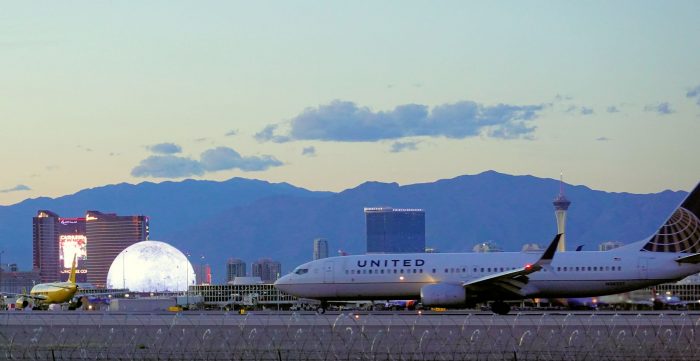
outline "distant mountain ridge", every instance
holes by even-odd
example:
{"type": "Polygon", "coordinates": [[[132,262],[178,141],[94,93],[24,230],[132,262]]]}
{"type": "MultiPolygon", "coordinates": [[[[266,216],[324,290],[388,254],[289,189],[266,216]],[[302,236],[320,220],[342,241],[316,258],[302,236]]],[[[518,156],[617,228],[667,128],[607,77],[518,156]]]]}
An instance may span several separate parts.
{"type": "MultiPolygon", "coordinates": [[[[489,171],[475,175],[467,175],[433,182],[400,186],[396,183],[367,182],[337,193],[311,191],[288,184],[236,178],[221,182],[190,180],[178,182],[119,184],[84,190],[65,197],[30,199],[11,206],[0,206],[0,249],[7,250],[2,262],[17,262],[23,270],[31,267],[32,240],[31,219],[39,209],[49,209],[65,217],[80,216],[88,209],[121,214],[144,214],[151,218],[151,239],[165,241],[192,255],[192,263],[204,262],[211,265],[216,282],[224,280],[226,259],[233,257],[245,260],[249,264],[261,257],[269,257],[281,261],[285,272],[312,258],[312,239],[319,237],[328,238],[331,256],[339,249],[352,253],[365,253],[364,207],[387,206],[398,208],[423,208],[426,212],[426,244],[444,252],[470,251],[474,244],[491,239],[509,251],[518,251],[524,242],[546,244],[556,232],[552,201],[559,191],[559,181],[528,176],[513,176],[489,171]]],[[[564,185],[565,194],[572,202],[568,215],[567,234],[568,250],[582,244],[585,250],[592,250],[605,240],[635,241],[648,236],[660,225],[685,196],[686,192],[665,191],[653,194],[606,193],[581,186],[564,185]]]]}

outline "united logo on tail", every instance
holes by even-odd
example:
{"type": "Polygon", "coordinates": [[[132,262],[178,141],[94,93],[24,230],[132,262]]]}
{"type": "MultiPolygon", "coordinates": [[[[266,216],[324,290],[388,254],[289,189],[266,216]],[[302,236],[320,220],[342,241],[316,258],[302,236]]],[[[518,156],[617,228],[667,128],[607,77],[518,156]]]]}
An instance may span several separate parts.
{"type": "Polygon", "coordinates": [[[681,205],[656,233],[642,249],[642,251],[657,252],[692,253],[700,253],[700,211],[700,185],[699,183],[681,205]]]}

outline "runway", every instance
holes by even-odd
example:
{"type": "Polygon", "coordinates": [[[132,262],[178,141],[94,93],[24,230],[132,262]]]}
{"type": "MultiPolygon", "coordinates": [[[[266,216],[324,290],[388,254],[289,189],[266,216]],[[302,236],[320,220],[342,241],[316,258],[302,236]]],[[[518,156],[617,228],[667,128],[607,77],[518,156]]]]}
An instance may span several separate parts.
{"type": "Polygon", "coordinates": [[[384,312],[332,313],[254,312],[244,315],[232,313],[191,311],[182,313],[0,312],[0,359],[50,359],[229,360],[505,360],[695,360],[700,350],[700,313],[661,312],[629,313],[577,312],[530,312],[500,316],[489,313],[443,312],[384,312]]]}

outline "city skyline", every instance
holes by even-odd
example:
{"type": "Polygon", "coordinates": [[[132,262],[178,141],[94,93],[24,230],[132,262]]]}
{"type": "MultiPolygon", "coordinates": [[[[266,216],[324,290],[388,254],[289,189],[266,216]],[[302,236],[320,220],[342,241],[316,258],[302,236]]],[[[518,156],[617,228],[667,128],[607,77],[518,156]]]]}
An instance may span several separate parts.
{"type": "Polygon", "coordinates": [[[55,197],[106,184],[175,181],[191,178],[221,181],[235,176],[291,183],[308,189],[340,191],[369,180],[412,184],[493,170],[509,174],[554,178],[563,170],[568,182],[606,191],[642,193],[690,189],[698,182],[700,167],[695,160],[695,135],[700,133],[700,46],[691,35],[700,31],[698,2],[590,2],[577,4],[554,2],[440,2],[327,3],[310,1],[285,3],[208,2],[206,6],[176,1],[165,3],[8,4],[0,18],[0,65],[6,70],[0,95],[0,116],[3,120],[0,166],[6,176],[0,182],[0,205],[10,205],[31,197],[55,197]]]}

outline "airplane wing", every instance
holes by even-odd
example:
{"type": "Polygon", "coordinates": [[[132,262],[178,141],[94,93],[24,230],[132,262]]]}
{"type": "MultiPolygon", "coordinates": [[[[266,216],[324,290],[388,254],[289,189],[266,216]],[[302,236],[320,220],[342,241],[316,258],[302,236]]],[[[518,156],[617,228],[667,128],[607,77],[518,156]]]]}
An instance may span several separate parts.
{"type": "Polygon", "coordinates": [[[0,293],[0,295],[4,296],[13,297],[19,298],[20,297],[28,298],[38,300],[44,300],[48,298],[44,295],[36,295],[17,293],[0,293]]]}
{"type": "Polygon", "coordinates": [[[536,263],[525,265],[524,267],[493,274],[463,283],[463,287],[479,292],[485,290],[494,293],[505,293],[514,294],[521,297],[525,296],[522,290],[528,282],[527,275],[541,270],[544,265],[548,265],[551,261],[555,253],[562,234],[557,234],[541,257],[536,263]]]}

